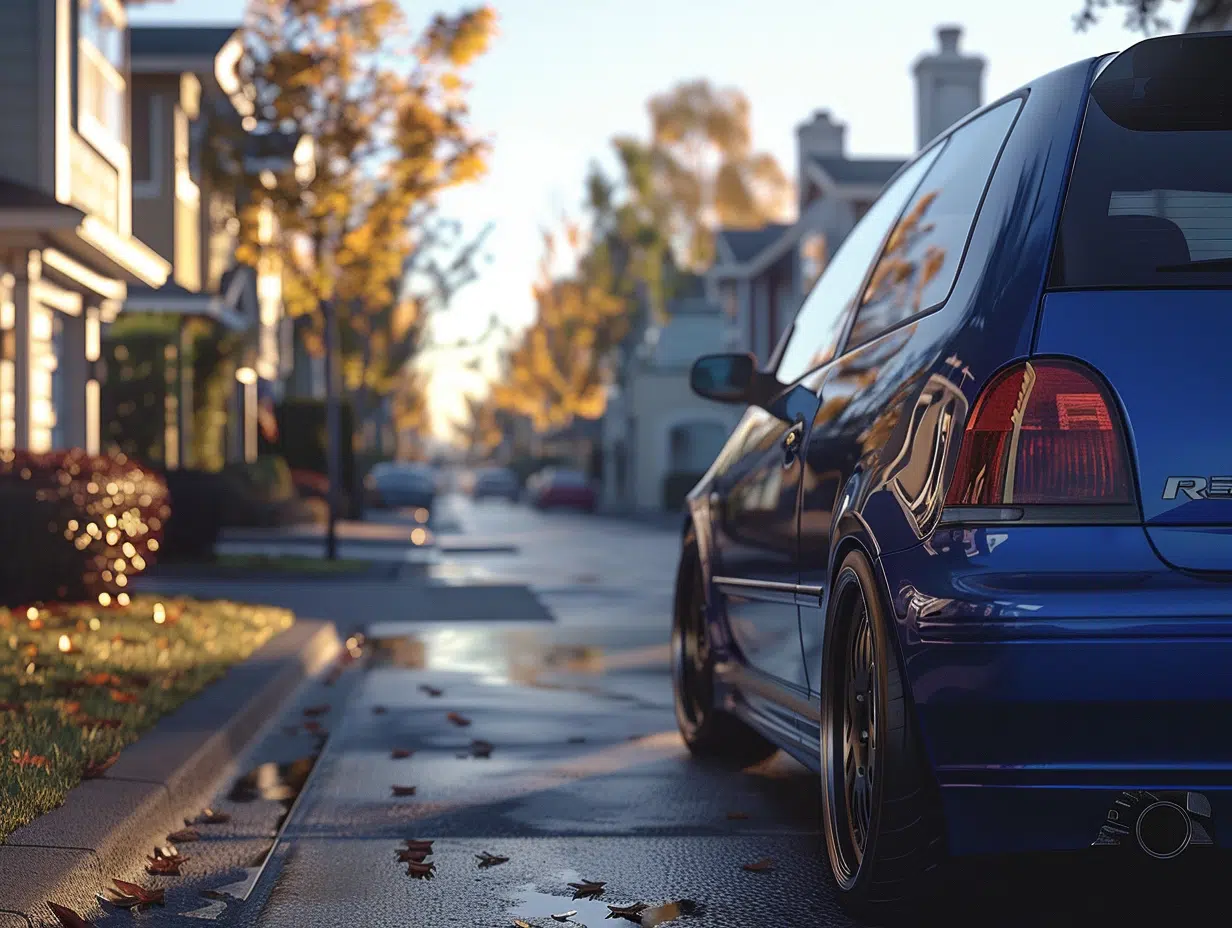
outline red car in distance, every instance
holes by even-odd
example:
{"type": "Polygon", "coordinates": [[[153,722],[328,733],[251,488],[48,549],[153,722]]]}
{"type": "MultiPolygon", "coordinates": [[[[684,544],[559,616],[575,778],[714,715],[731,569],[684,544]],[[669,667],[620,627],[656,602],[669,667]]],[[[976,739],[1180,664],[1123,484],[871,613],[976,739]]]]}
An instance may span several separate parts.
{"type": "Polygon", "coordinates": [[[582,473],[575,471],[551,469],[542,473],[534,483],[531,499],[534,507],[541,510],[553,508],[570,508],[593,513],[597,506],[597,494],[589,479],[582,473]]]}

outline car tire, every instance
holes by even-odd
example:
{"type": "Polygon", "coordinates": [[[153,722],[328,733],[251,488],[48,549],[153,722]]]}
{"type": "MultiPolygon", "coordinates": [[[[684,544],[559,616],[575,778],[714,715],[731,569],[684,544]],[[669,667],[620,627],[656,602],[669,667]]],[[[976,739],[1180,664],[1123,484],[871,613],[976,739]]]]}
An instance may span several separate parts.
{"type": "Polygon", "coordinates": [[[842,905],[855,917],[872,921],[902,915],[928,901],[937,887],[944,859],[944,825],[937,790],[920,743],[888,609],[869,559],[855,550],[844,559],[836,575],[827,616],[827,643],[824,657],[821,750],[823,826],[829,863],[842,905]]]}
{"type": "Polygon", "coordinates": [[[696,549],[689,539],[681,559],[677,580],[672,633],[672,671],[675,713],[679,729],[688,749],[696,756],[742,769],[760,763],[776,753],[777,747],[737,717],[720,709],[714,702],[713,655],[708,645],[705,585],[696,549]]]}

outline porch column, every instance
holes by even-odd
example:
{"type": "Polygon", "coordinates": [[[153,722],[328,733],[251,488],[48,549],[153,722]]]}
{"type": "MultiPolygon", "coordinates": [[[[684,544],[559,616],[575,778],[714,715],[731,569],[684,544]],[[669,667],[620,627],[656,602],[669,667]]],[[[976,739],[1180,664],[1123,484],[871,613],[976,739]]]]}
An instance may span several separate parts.
{"type": "Polygon", "coordinates": [[[192,434],[194,399],[194,352],[191,334],[192,330],[185,319],[181,318],[179,329],[179,443],[179,459],[181,467],[192,467],[195,463],[192,459],[192,434]]]}
{"type": "Polygon", "coordinates": [[[22,259],[14,262],[12,269],[14,280],[12,291],[14,347],[14,378],[13,387],[14,409],[14,445],[16,449],[29,449],[32,427],[31,411],[32,315],[34,298],[32,284],[38,281],[41,274],[41,262],[36,252],[22,253],[22,259]]]}
{"type": "Polygon", "coordinates": [[[101,423],[100,419],[101,385],[99,378],[101,351],[101,329],[100,308],[96,306],[86,306],[83,311],[84,327],[84,353],[86,364],[86,379],[84,387],[84,447],[88,454],[99,454],[101,449],[101,423]]]}

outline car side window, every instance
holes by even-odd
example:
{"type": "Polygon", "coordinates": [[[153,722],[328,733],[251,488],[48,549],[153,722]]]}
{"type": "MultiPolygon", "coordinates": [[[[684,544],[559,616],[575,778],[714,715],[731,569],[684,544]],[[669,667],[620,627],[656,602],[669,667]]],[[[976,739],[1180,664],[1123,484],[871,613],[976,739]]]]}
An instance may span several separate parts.
{"type": "Polygon", "coordinates": [[[791,384],[833,358],[851,308],[860,297],[860,289],[870,265],[875,260],[895,222],[936,158],[942,146],[935,146],[899,174],[848,234],[806,298],[796,317],[775,373],[781,383],[791,384]]]}
{"type": "Polygon", "coordinates": [[[892,231],[866,289],[847,344],[847,350],[865,343],[902,322],[940,306],[950,295],[995,165],[1023,101],[1015,98],[989,111],[954,133],[892,231]]]}

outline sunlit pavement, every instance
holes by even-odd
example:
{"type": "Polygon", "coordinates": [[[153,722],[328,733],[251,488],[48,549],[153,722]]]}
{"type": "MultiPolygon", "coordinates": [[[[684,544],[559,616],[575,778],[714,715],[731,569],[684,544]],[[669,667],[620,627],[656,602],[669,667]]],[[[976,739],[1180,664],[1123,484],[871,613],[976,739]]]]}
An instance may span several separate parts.
{"type": "MultiPolygon", "coordinates": [[[[167,906],[142,916],[144,924],[190,924],[183,919],[260,928],[319,926],[469,926],[634,924],[608,920],[611,906],[647,905],[641,924],[661,924],[664,904],[687,900],[680,926],[838,926],[851,924],[838,910],[823,868],[815,777],[780,755],[757,769],[732,774],[691,760],[674,729],[665,639],[678,534],[674,531],[567,513],[540,514],[497,502],[478,506],[455,500],[455,515],[468,534],[516,543],[518,554],[476,554],[445,558],[399,586],[404,603],[424,602],[430,582],[471,598],[437,599],[421,620],[396,618],[391,591],[366,604],[362,585],[352,591],[354,624],[367,630],[363,659],[335,680],[317,683],[239,766],[258,771],[248,795],[226,784],[213,806],[234,816],[228,824],[204,827],[205,839],[179,849],[193,858],[180,881],[168,881],[167,906]],[[430,879],[412,876],[397,854],[407,839],[432,841],[430,879]],[[604,881],[602,897],[575,900],[568,883],[604,881]],[[312,769],[305,789],[283,824],[294,791],[278,791],[312,769]],[[766,858],[775,863],[762,873],[742,869],[766,858]],[[483,867],[485,853],[508,860],[483,867]]],[[[1067,889],[1047,912],[1023,904],[1024,888],[1013,866],[1004,889],[988,876],[962,885],[941,924],[1030,925],[1104,924],[1108,903],[1125,905],[1124,889],[1083,899],[1067,889]]],[[[117,912],[105,924],[132,918],[117,912]]]]}

